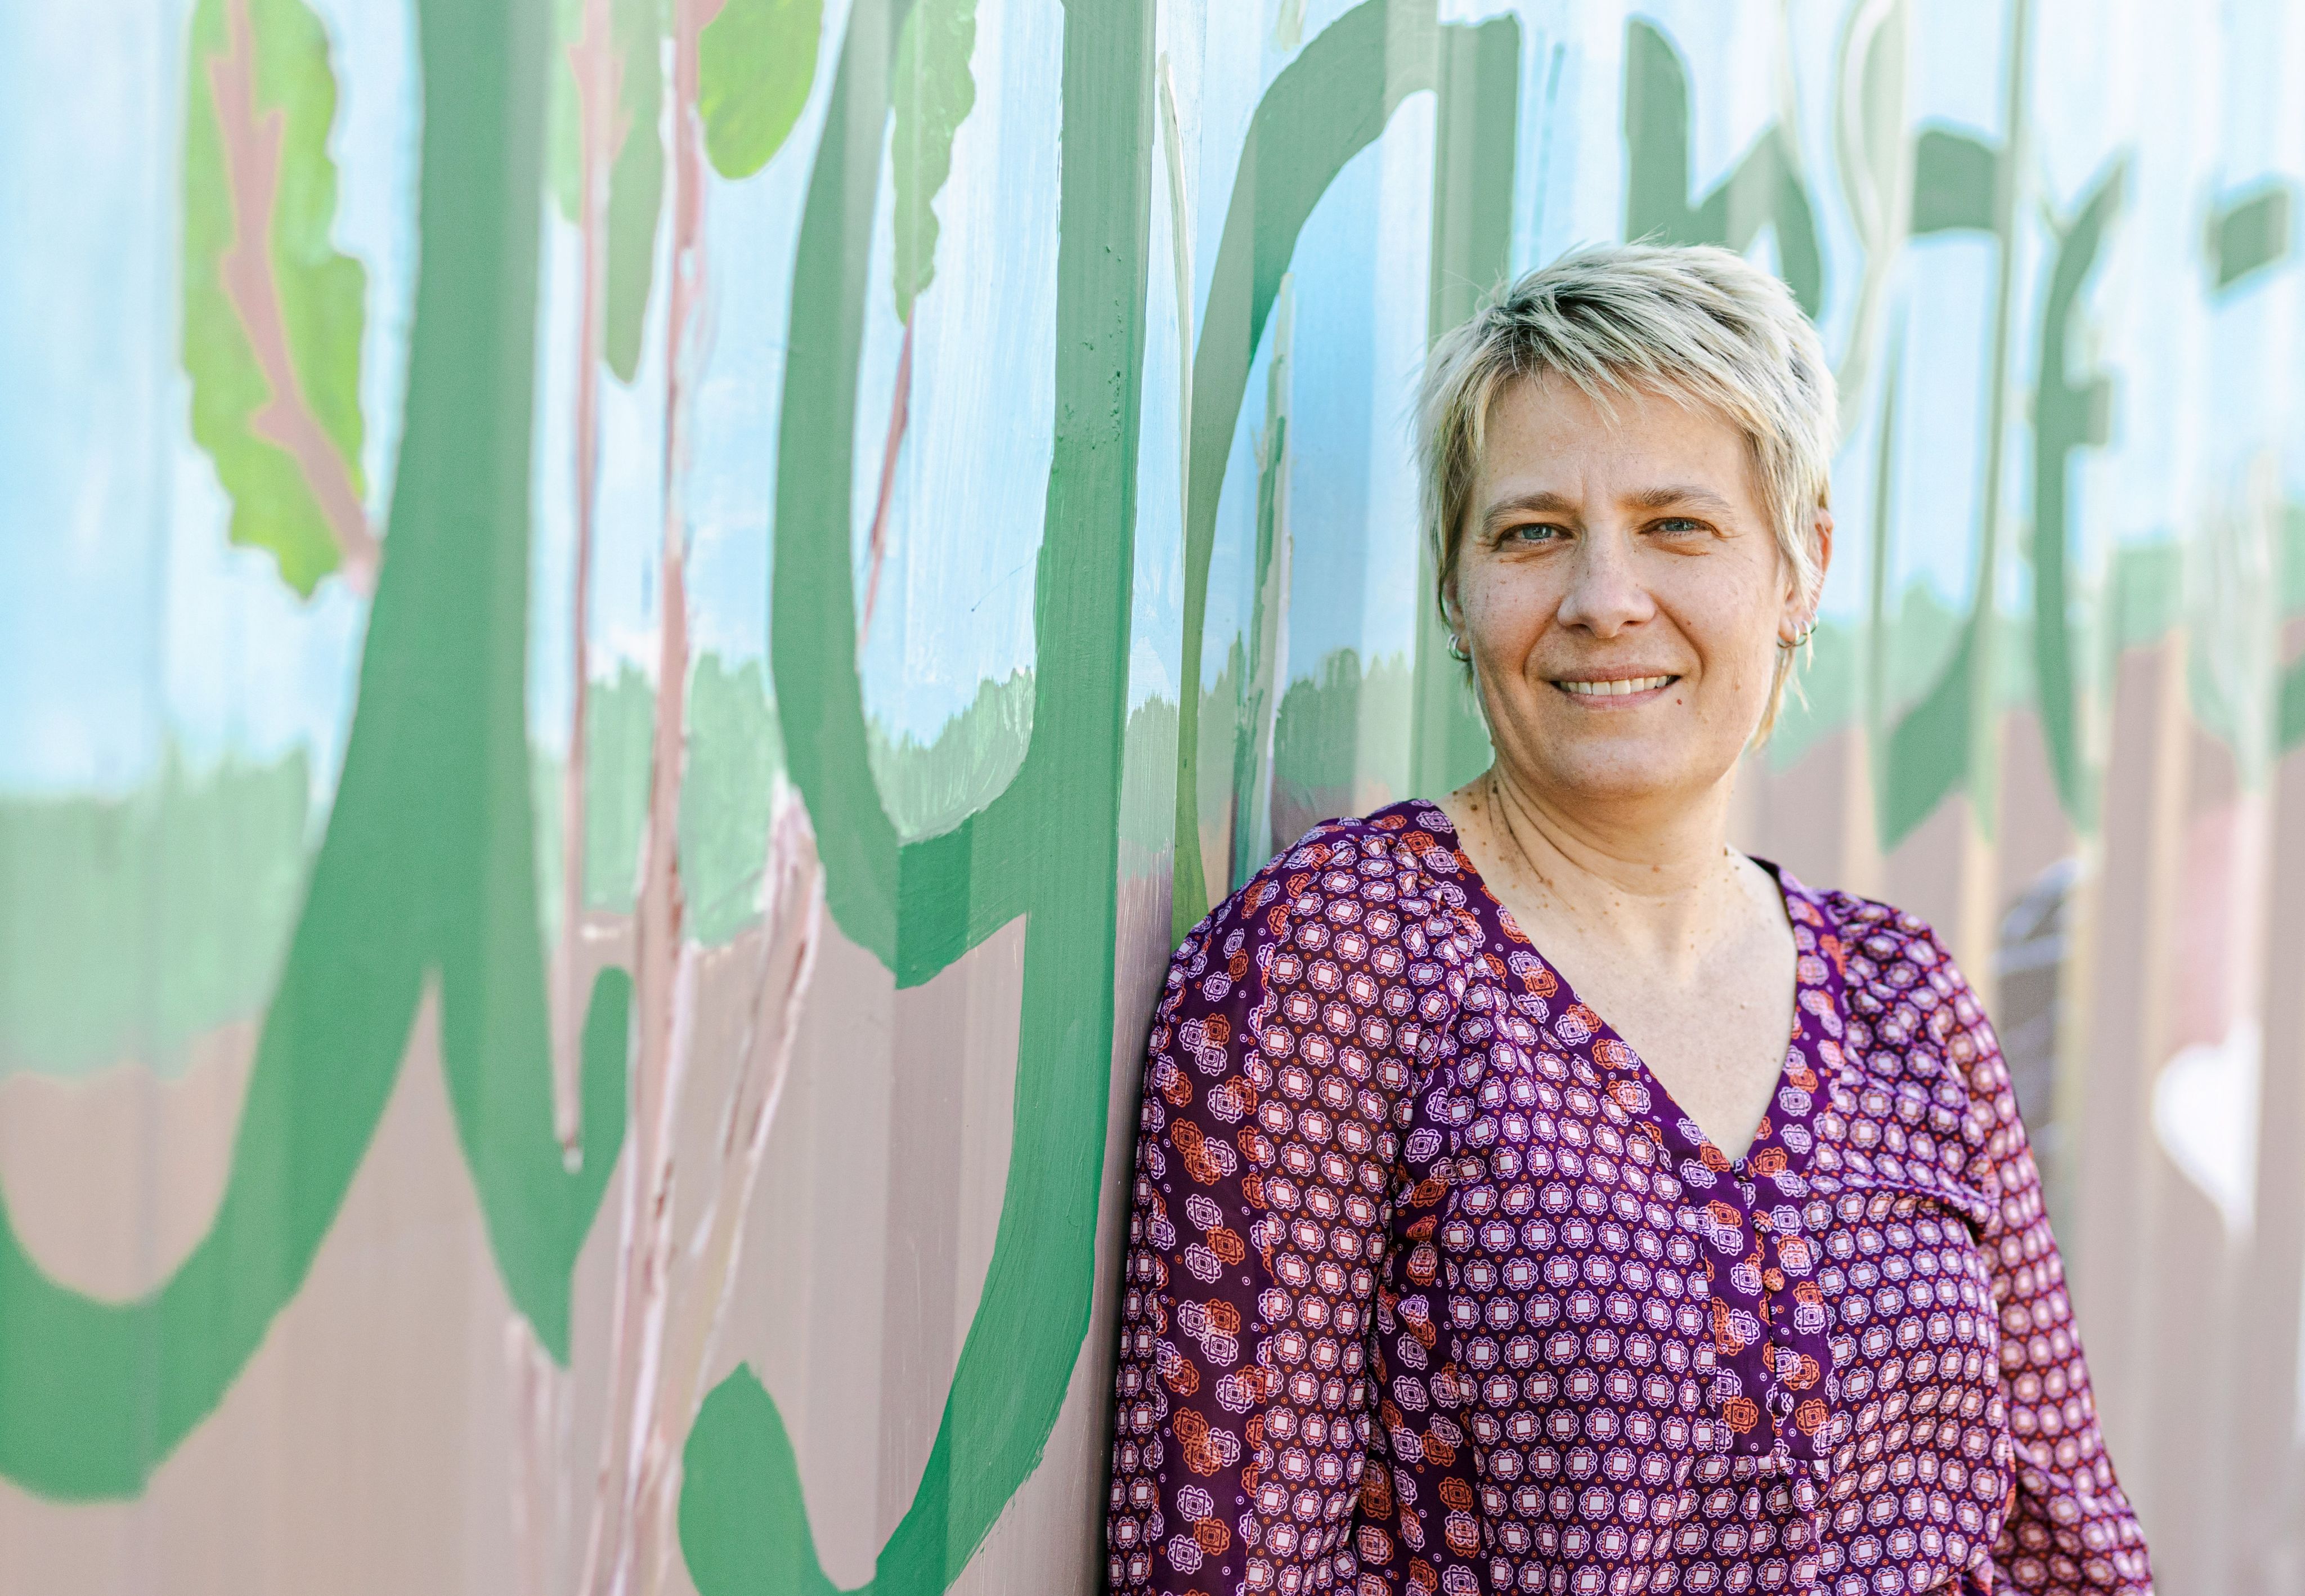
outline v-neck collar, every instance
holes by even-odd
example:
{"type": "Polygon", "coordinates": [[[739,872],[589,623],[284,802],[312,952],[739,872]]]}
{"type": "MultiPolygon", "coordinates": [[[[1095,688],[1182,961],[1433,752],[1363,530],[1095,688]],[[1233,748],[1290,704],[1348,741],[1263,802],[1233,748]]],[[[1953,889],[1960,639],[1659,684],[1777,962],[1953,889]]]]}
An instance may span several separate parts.
{"type": "Polygon", "coordinates": [[[1803,1217],[1816,1141],[1814,1120],[1843,1063],[1845,950],[1822,900],[1781,864],[1756,857],[1778,884],[1797,947],[1795,1001],[1787,1056],[1776,1089],[1745,1155],[1731,1161],[1674,1099],[1637,1052],[1589,1006],[1512,919],[1466,853],[1454,822],[1435,804],[1413,800],[1398,806],[1420,828],[1444,836],[1484,939],[1502,946],[1527,985],[1535,985],[1527,959],[1550,976],[1552,990],[1537,998],[1533,1017],[1560,1051],[1588,1061],[1614,1100],[1652,1137],[1685,1193],[1677,1221],[1693,1234],[1710,1287],[1714,1406],[1729,1430],[1731,1454],[1767,1455],[1781,1444],[1792,1457],[1822,1457],[1836,1390],[1824,1303],[1812,1276],[1823,1260],[1803,1217]]]}

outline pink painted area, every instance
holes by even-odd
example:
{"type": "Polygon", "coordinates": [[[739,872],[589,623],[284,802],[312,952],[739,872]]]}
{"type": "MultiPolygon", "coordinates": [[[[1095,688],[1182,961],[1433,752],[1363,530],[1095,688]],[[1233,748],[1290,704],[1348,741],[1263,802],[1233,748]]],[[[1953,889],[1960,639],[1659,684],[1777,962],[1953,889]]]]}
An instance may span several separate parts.
{"type": "Polygon", "coordinates": [[[512,1396],[513,1482],[510,1526],[520,1596],[554,1596],[559,1587],[558,1558],[568,1515],[567,1475],[562,1464],[570,1422],[573,1377],[546,1353],[525,1316],[510,1314],[505,1331],[505,1354],[512,1396]]]}
{"type": "Polygon", "coordinates": [[[824,881],[811,826],[796,792],[780,789],[771,828],[765,872],[765,919],[751,1013],[722,1115],[716,1167],[705,1172],[712,1193],[690,1243],[679,1255],[683,1276],[669,1309],[653,1418],[635,1481],[632,1561],[642,1591],[652,1594],[663,1586],[676,1547],[681,1448],[696,1415],[727,1324],[745,1224],[792,1059],[803,1003],[811,987],[822,933],[824,881]]]}
{"type": "Polygon", "coordinates": [[[916,314],[906,319],[869,545],[869,571],[859,630],[858,646],[861,653],[871,625],[886,553],[896,473],[908,420],[912,360],[916,314]]]}
{"type": "Polygon", "coordinates": [[[635,942],[636,1035],[630,1080],[633,1167],[621,1217],[608,1410],[580,1591],[591,1596],[620,1596],[659,1587],[668,1551],[679,1455],[666,1414],[676,1411],[679,1434],[693,1417],[694,1375],[670,1378],[668,1351],[684,1273],[673,1235],[677,1179],[676,1148],[695,1032],[702,950],[685,938],[685,894],[678,858],[678,823],[685,768],[685,692],[691,653],[685,579],[686,488],[696,369],[702,352],[704,165],[698,109],[700,34],[719,8],[711,0],[677,0],[673,11],[671,267],[668,301],[664,472],[661,500],[660,626],[655,725],[635,942]],[[668,1380],[685,1395],[668,1407],[668,1380]]]}
{"type": "Polygon", "coordinates": [[[2237,1020],[2258,1012],[2267,926],[2266,890],[2270,865],[2270,811],[2263,794],[2240,792],[2188,817],[2182,836],[2173,965],[2162,977],[2172,982],[2169,1033],[2164,1042],[2165,1057],[2190,1046],[2223,1041],[2237,1020]]]}
{"type": "Polygon", "coordinates": [[[256,101],[255,50],[247,0],[225,0],[229,50],[208,63],[233,214],[234,242],[220,261],[220,276],[271,395],[250,419],[253,435],[284,450],[296,463],[336,543],[345,579],[362,591],[371,589],[381,550],[369,525],[347,463],[311,410],[294,367],[270,250],[270,229],[279,188],[285,119],[280,110],[259,111],[256,101]]]}

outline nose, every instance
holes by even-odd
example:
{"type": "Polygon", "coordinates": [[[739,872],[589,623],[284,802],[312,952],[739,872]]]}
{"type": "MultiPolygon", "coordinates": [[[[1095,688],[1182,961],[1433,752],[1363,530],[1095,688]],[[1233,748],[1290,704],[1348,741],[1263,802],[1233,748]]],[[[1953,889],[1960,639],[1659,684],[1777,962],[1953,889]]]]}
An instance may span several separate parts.
{"type": "Polygon", "coordinates": [[[1639,624],[1654,613],[1654,602],[1637,572],[1628,534],[1615,529],[1595,527],[1589,530],[1574,548],[1569,582],[1556,616],[1562,624],[1581,628],[1598,638],[1610,638],[1629,625],[1639,624]]]}

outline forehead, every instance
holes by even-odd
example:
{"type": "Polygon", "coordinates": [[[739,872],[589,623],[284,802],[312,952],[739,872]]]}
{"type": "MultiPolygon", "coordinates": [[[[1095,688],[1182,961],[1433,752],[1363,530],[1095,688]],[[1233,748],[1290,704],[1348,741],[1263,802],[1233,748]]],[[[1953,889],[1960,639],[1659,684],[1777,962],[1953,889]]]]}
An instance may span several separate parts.
{"type": "Polygon", "coordinates": [[[1714,408],[1686,396],[1644,387],[1614,393],[1600,403],[1558,373],[1547,372],[1507,380],[1494,395],[1484,428],[1474,508],[1495,494],[1543,490],[1566,495],[1638,493],[1664,483],[1697,482],[1741,505],[1756,503],[1752,450],[1740,429],[1714,408]]]}

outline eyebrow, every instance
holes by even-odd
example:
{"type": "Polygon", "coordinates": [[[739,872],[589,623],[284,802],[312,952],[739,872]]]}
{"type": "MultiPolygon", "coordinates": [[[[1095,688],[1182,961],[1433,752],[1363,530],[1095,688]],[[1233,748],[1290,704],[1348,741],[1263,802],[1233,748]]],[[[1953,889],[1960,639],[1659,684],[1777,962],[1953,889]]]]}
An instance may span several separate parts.
{"type": "Polygon", "coordinates": [[[1733,514],[1733,506],[1719,495],[1707,488],[1693,484],[1680,484],[1643,489],[1628,496],[1628,502],[1639,508],[1656,510],[1682,506],[1703,509],[1722,515],[1733,514]]]}
{"type": "Polygon", "coordinates": [[[1548,489],[1510,496],[1493,502],[1487,506],[1483,515],[1484,528],[1493,532],[1508,516],[1518,514],[1539,514],[1574,516],[1577,505],[1564,497],[1548,489]]]}
{"type": "MultiPolygon", "coordinates": [[[[1695,484],[1672,484],[1641,489],[1628,495],[1626,502],[1637,508],[1653,511],[1680,507],[1700,509],[1722,517],[1734,515],[1734,507],[1716,492],[1695,484]]],[[[1551,490],[1538,490],[1503,497],[1487,506],[1482,517],[1485,529],[1494,531],[1505,518],[1520,513],[1576,516],[1578,505],[1565,497],[1551,490]]]]}

